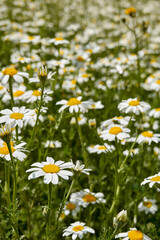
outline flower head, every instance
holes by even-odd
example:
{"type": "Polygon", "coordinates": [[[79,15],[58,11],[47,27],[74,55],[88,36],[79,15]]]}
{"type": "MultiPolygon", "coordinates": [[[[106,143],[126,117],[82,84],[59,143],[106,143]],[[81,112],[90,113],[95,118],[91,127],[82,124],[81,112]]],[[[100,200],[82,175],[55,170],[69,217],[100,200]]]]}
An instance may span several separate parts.
{"type": "Polygon", "coordinates": [[[41,176],[44,176],[44,183],[47,184],[51,183],[55,185],[58,184],[59,178],[60,177],[66,180],[68,180],[70,175],[71,177],[73,174],[71,171],[65,170],[64,169],[73,167],[73,163],[69,162],[65,163],[64,161],[59,160],[55,162],[55,161],[53,158],[49,157],[47,157],[45,162],[40,163],[38,162],[31,165],[33,168],[28,169],[26,172],[32,172],[28,177],[29,181],[31,179],[37,178],[41,176]]]}
{"type": "Polygon", "coordinates": [[[154,175],[155,176],[149,176],[149,177],[144,179],[144,181],[140,184],[142,185],[146,185],[144,184],[149,183],[149,186],[150,188],[154,186],[153,185],[157,183],[160,184],[160,171],[159,173],[154,175]]]}
{"type": "Polygon", "coordinates": [[[91,228],[87,226],[85,226],[85,223],[77,221],[77,222],[71,224],[68,228],[63,231],[63,233],[64,231],[63,236],[67,236],[72,235],[72,240],[75,240],[78,236],[81,240],[83,238],[83,234],[86,234],[88,232],[93,234],[95,233],[94,229],[91,228]]]}
{"type": "Polygon", "coordinates": [[[72,169],[75,171],[84,173],[88,175],[89,175],[89,172],[93,170],[91,169],[85,169],[85,165],[83,163],[82,166],[79,160],[77,160],[75,165],[74,163],[72,169]]]}
{"type": "Polygon", "coordinates": [[[116,138],[120,140],[122,140],[126,138],[128,138],[131,136],[128,134],[130,131],[130,129],[126,128],[123,127],[123,126],[116,124],[118,125],[111,125],[108,127],[109,128],[103,131],[102,132],[100,136],[102,138],[104,139],[102,140],[114,141],[115,139],[116,138]]]}
{"type": "Polygon", "coordinates": [[[151,240],[151,239],[140,231],[135,228],[130,228],[130,231],[122,233],[117,234],[115,237],[116,238],[121,238],[125,240],[151,240]]]}
{"type": "Polygon", "coordinates": [[[16,82],[21,83],[24,81],[23,77],[24,77],[28,78],[29,76],[29,74],[24,72],[19,72],[17,69],[13,68],[5,68],[5,70],[4,68],[0,74],[0,80],[1,80],[3,85],[5,85],[8,81],[10,77],[14,77],[13,78],[16,82]]]}
{"type": "Polygon", "coordinates": [[[158,209],[157,205],[156,204],[156,200],[152,199],[148,199],[145,197],[144,197],[142,202],[140,202],[140,205],[139,203],[138,208],[139,212],[140,212],[144,211],[146,214],[150,213],[155,214],[155,213],[158,209]]]}
{"type": "Polygon", "coordinates": [[[84,113],[88,111],[88,102],[83,102],[81,101],[82,97],[80,96],[78,97],[71,98],[67,101],[68,100],[62,100],[56,103],[56,105],[63,105],[59,110],[59,112],[63,111],[64,109],[69,108],[69,111],[70,113],[77,112],[79,111],[84,113]]]}
{"type": "Polygon", "coordinates": [[[14,121],[10,122],[12,123],[7,123],[3,126],[2,127],[1,129],[0,127],[0,138],[5,142],[6,142],[10,141],[11,137],[11,134],[13,130],[16,123],[15,119],[14,121]]]}

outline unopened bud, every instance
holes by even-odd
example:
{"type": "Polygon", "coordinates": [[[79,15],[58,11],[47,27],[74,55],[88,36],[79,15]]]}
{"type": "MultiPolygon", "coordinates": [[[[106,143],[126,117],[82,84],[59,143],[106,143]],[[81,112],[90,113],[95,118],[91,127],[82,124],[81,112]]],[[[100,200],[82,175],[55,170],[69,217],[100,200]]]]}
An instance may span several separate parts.
{"type": "Polygon", "coordinates": [[[40,81],[44,82],[46,80],[47,76],[47,66],[43,66],[43,64],[38,70],[38,76],[40,80],[40,81]]]}

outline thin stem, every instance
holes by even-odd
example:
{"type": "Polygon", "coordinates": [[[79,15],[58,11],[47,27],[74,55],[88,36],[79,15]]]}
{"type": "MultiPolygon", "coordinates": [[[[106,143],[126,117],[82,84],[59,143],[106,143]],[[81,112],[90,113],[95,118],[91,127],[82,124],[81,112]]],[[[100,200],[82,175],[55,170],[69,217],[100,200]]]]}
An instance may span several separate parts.
{"type": "Polygon", "coordinates": [[[28,145],[28,147],[32,146],[32,143],[34,139],[36,129],[39,119],[39,117],[41,109],[43,102],[43,98],[44,88],[44,84],[43,82],[42,88],[41,97],[39,106],[37,115],[36,122],[33,129],[31,139],[28,145]]]}
{"type": "Polygon", "coordinates": [[[6,193],[7,197],[7,202],[9,207],[10,203],[10,162],[6,162],[6,160],[4,164],[5,164],[5,185],[4,189],[6,193]]]}
{"type": "Polygon", "coordinates": [[[7,145],[9,152],[10,156],[13,169],[13,202],[14,208],[16,203],[17,188],[17,183],[16,168],[15,163],[13,158],[11,146],[10,141],[9,142],[8,140],[7,145]]]}
{"type": "Polygon", "coordinates": [[[88,167],[88,160],[87,153],[85,149],[83,137],[80,125],[78,123],[78,119],[76,111],[75,113],[76,124],[77,126],[78,132],[81,145],[84,159],[86,167],[88,167]]]}
{"type": "Polygon", "coordinates": [[[14,104],[13,92],[12,83],[12,79],[13,78],[9,77],[9,87],[11,99],[11,105],[13,108],[14,104]]]}
{"type": "Polygon", "coordinates": [[[46,235],[46,239],[49,240],[50,229],[51,223],[51,211],[52,197],[52,183],[49,183],[48,190],[48,207],[47,220],[46,235]]]}

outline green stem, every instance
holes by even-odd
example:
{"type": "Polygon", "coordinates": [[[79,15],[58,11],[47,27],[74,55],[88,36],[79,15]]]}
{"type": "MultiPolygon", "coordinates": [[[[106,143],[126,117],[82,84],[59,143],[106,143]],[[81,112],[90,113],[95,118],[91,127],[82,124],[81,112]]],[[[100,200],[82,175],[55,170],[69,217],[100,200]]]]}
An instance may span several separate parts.
{"type": "Polygon", "coordinates": [[[12,78],[10,76],[9,81],[9,87],[11,99],[11,105],[13,108],[14,104],[13,92],[12,83],[12,78]]]}
{"type": "Polygon", "coordinates": [[[33,129],[31,139],[28,145],[28,148],[31,147],[34,139],[36,129],[39,119],[40,112],[43,102],[43,98],[44,88],[44,84],[43,82],[42,88],[41,97],[39,106],[37,115],[36,122],[33,129]]]}
{"type": "Polygon", "coordinates": [[[85,149],[83,137],[80,125],[78,123],[78,119],[76,111],[75,113],[76,124],[77,126],[78,132],[81,145],[84,159],[86,167],[88,167],[88,160],[87,153],[85,149]]]}
{"type": "Polygon", "coordinates": [[[15,209],[16,200],[17,190],[17,183],[16,168],[15,163],[13,158],[11,146],[10,141],[9,142],[8,140],[7,145],[9,152],[10,156],[13,169],[13,203],[15,209]]]}
{"type": "Polygon", "coordinates": [[[52,183],[49,183],[48,190],[48,207],[47,220],[46,235],[46,239],[49,240],[50,229],[51,223],[51,212],[52,198],[52,183]]]}
{"type": "Polygon", "coordinates": [[[7,202],[9,207],[10,203],[10,162],[6,162],[6,160],[4,164],[5,164],[5,185],[4,189],[6,193],[7,197],[7,202]]]}

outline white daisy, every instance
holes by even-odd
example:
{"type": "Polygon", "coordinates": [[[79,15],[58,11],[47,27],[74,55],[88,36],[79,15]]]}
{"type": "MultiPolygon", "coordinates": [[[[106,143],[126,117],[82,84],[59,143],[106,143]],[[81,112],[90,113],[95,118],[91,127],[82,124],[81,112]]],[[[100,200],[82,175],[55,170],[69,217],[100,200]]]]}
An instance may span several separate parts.
{"type": "Polygon", "coordinates": [[[73,167],[73,163],[69,162],[65,163],[64,161],[59,160],[55,162],[55,161],[53,158],[49,157],[47,157],[45,162],[40,163],[38,162],[31,165],[33,168],[28,169],[26,172],[32,172],[28,177],[29,181],[31,179],[37,178],[41,176],[44,176],[44,183],[47,184],[51,183],[55,185],[58,184],[59,180],[59,177],[61,177],[66,180],[68,180],[70,175],[71,177],[73,174],[71,171],[65,170],[64,169],[73,167]]]}
{"type": "Polygon", "coordinates": [[[61,142],[57,140],[55,141],[51,140],[47,140],[44,144],[45,146],[43,147],[48,148],[61,148],[62,146],[62,142],[61,142]]]}
{"type": "MultiPolygon", "coordinates": [[[[15,146],[11,140],[11,149],[13,157],[21,161],[22,161],[28,156],[23,152],[26,151],[27,151],[23,146],[27,143],[23,142],[15,146]]],[[[7,160],[8,161],[10,161],[11,160],[8,148],[6,143],[2,141],[0,141],[0,157],[1,157],[7,160]]]]}
{"type": "MultiPolygon", "coordinates": [[[[32,90],[26,91],[25,96],[26,100],[27,98],[27,103],[31,103],[30,102],[32,103],[36,101],[41,99],[41,95],[42,93],[41,89],[36,90],[38,89],[34,90],[32,90]]],[[[43,96],[43,101],[47,102],[46,103],[50,101],[52,101],[52,97],[48,96],[48,95],[53,93],[54,92],[47,89],[44,89],[43,96]]]]}
{"type": "Polygon", "coordinates": [[[109,145],[106,143],[103,144],[105,145],[98,145],[98,144],[94,146],[94,148],[92,152],[93,153],[101,154],[102,153],[111,152],[115,150],[115,147],[113,145],[109,145]]]}
{"type": "Polygon", "coordinates": [[[30,118],[30,114],[32,114],[32,110],[28,109],[27,110],[25,106],[21,106],[23,107],[18,108],[20,107],[13,107],[11,111],[10,109],[1,110],[0,113],[4,115],[5,116],[0,117],[0,123],[7,122],[5,123],[9,123],[13,121],[14,120],[16,121],[16,125],[18,125],[21,129],[23,126],[23,122],[29,118],[30,118]]]}
{"type": "Polygon", "coordinates": [[[157,91],[155,92],[159,92],[160,90],[160,79],[157,80],[152,83],[151,83],[150,87],[151,89],[157,91]]]}
{"type": "Polygon", "coordinates": [[[88,189],[84,189],[84,190],[74,193],[71,194],[70,201],[78,203],[80,206],[87,207],[89,204],[104,203],[107,201],[104,198],[104,194],[100,192],[96,193],[90,192],[90,190],[88,189]]]}
{"type": "Polygon", "coordinates": [[[54,43],[56,45],[63,44],[67,44],[70,42],[66,40],[62,37],[57,37],[49,40],[50,43],[54,43]]]}
{"type": "Polygon", "coordinates": [[[73,217],[76,217],[78,212],[80,211],[80,206],[77,204],[70,202],[72,201],[67,201],[64,207],[63,211],[66,216],[70,214],[72,214],[73,217]]]}
{"type": "Polygon", "coordinates": [[[90,100],[89,103],[89,109],[103,109],[104,107],[104,105],[100,102],[102,101],[95,102],[92,100],[90,100]]]}
{"type": "Polygon", "coordinates": [[[29,74],[24,72],[19,72],[17,69],[13,68],[6,68],[1,71],[3,72],[0,72],[0,80],[1,80],[3,85],[5,85],[8,81],[10,77],[14,77],[13,78],[16,82],[21,83],[24,81],[23,77],[28,78],[29,76],[29,74]]]}
{"type": "Polygon", "coordinates": [[[140,231],[135,228],[130,228],[130,231],[122,233],[117,234],[115,237],[116,238],[122,238],[124,240],[151,240],[151,239],[140,231]]]}
{"type": "MultiPolygon", "coordinates": [[[[51,77],[53,77],[53,74],[54,76],[56,72],[51,72],[51,71],[47,74],[46,79],[49,80],[55,80],[51,77]]],[[[34,83],[32,82],[36,83],[34,82],[40,82],[40,79],[37,77],[31,77],[33,78],[29,78],[29,83],[34,83]]]]}
{"type": "Polygon", "coordinates": [[[154,108],[156,109],[152,109],[149,113],[149,116],[153,117],[152,116],[155,118],[160,118],[160,108],[154,108]]]}
{"type": "MultiPolygon", "coordinates": [[[[86,124],[87,120],[86,116],[85,118],[83,114],[80,114],[77,119],[78,120],[78,124],[81,125],[82,125],[86,124]]],[[[75,117],[72,117],[70,123],[71,124],[76,124],[76,120],[75,117]]]]}
{"type": "Polygon", "coordinates": [[[138,204],[138,209],[140,212],[145,211],[145,215],[146,214],[150,213],[155,214],[155,213],[158,209],[157,205],[156,204],[156,200],[152,199],[148,199],[145,197],[144,197],[142,202],[140,202],[139,206],[138,204]]]}
{"type": "Polygon", "coordinates": [[[147,111],[150,107],[150,105],[149,104],[145,102],[141,102],[136,98],[130,98],[127,100],[123,100],[118,106],[118,108],[121,112],[121,110],[125,112],[125,113],[132,112],[136,114],[136,115],[140,115],[139,114],[147,111]]]}
{"type": "Polygon", "coordinates": [[[28,109],[27,110],[25,106],[21,106],[23,107],[18,108],[20,107],[13,107],[11,111],[10,109],[1,110],[0,113],[4,115],[5,116],[0,117],[0,123],[7,122],[5,123],[9,123],[13,121],[14,120],[16,121],[16,125],[17,125],[21,128],[23,127],[23,123],[26,119],[30,118],[30,114],[32,114],[32,110],[28,109]]]}
{"type": "Polygon", "coordinates": [[[151,144],[151,142],[153,142],[158,143],[160,140],[160,134],[155,134],[151,131],[145,131],[143,132],[138,136],[137,141],[139,144],[143,142],[146,143],[151,144]]]}
{"type": "Polygon", "coordinates": [[[78,236],[81,240],[83,238],[83,234],[86,234],[88,232],[94,234],[95,232],[95,230],[87,226],[85,226],[85,223],[77,221],[77,222],[71,224],[68,228],[63,230],[63,232],[64,232],[62,236],[67,236],[72,235],[72,240],[75,240],[78,236]]]}
{"type": "Polygon", "coordinates": [[[132,149],[129,153],[129,150],[122,151],[124,152],[122,153],[126,156],[131,155],[129,156],[133,157],[139,153],[139,149],[138,148],[134,148],[136,149],[132,149]]]}
{"type": "Polygon", "coordinates": [[[88,102],[84,101],[86,102],[83,102],[81,101],[82,97],[80,96],[76,98],[71,98],[67,101],[68,100],[62,100],[56,103],[56,105],[63,105],[59,110],[59,112],[61,112],[65,109],[69,107],[69,111],[70,113],[77,112],[79,111],[84,113],[88,111],[88,102]]]}
{"type": "Polygon", "coordinates": [[[112,125],[108,127],[109,128],[103,131],[102,132],[100,136],[102,138],[104,139],[102,140],[114,141],[115,139],[116,138],[120,140],[122,140],[126,138],[128,138],[131,136],[128,134],[130,131],[130,129],[126,128],[125,128],[121,125],[112,125]]]}
{"type": "Polygon", "coordinates": [[[5,142],[11,139],[11,134],[14,129],[16,122],[14,119],[11,123],[5,123],[5,125],[0,128],[0,139],[1,137],[4,142],[5,142]]]}
{"type": "Polygon", "coordinates": [[[149,187],[152,188],[154,184],[158,183],[159,185],[160,183],[160,171],[159,173],[154,175],[155,176],[149,176],[149,177],[144,179],[144,181],[140,184],[142,185],[146,185],[144,184],[149,183],[149,187]]]}
{"type": "Polygon", "coordinates": [[[74,165],[72,168],[74,171],[81,172],[85,174],[89,175],[89,171],[92,171],[92,169],[85,169],[85,165],[83,163],[82,166],[79,160],[78,161],[77,159],[76,164],[72,164],[74,165]]]}

